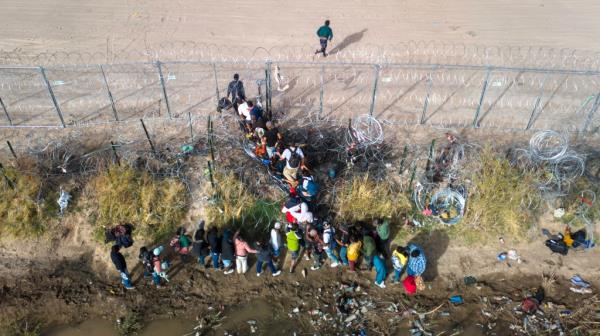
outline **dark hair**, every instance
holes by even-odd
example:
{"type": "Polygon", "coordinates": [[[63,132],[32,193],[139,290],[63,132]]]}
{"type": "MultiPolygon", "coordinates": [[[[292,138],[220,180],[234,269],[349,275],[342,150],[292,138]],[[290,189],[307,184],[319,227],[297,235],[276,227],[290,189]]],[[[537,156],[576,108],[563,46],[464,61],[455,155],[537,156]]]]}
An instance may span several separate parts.
{"type": "Polygon", "coordinates": [[[247,104],[249,107],[253,107],[254,105],[255,104],[251,101],[249,100],[248,99],[247,104]]]}
{"type": "Polygon", "coordinates": [[[240,97],[239,96],[236,100],[237,103],[239,104],[243,102],[243,99],[240,97]]]}
{"type": "Polygon", "coordinates": [[[143,247],[140,247],[139,252],[140,250],[140,254],[143,253],[148,252],[147,248],[145,246],[141,246],[143,247]]]}
{"type": "Polygon", "coordinates": [[[239,74],[235,73],[233,77],[235,79],[233,80],[238,80],[239,78],[239,74]]]}
{"type": "Polygon", "coordinates": [[[180,227],[179,229],[178,227],[177,234],[178,235],[184,235],[185,233],[185,229],[184,227],[180,227]]]}
{"type": "Polygon", "coordinates": [[[301,170],[302,176],[306,177],[310,177],[311,175],[311,174],[307,169],[303,169],[301,170]]]}
{"type": "Polygon", "coordinates": [[[291,227],[292,232],[293,231],[297,231],[299,228],[297,223],[293,223],[291,227]]]}
{"type": "Polygon", "coordinates": [[[329,26],[330,25],[330,21],[328,20],[326,20],[325,23],[326,26],[329,26]]]}
{"type": "Polygon", "coordinates": [[[406,254],[406,250],[405,247],[401,246],[397,246],[396,249],[396,251],[402,254],[406,254]]]}
{"type": "Polygon", "coordinates": [[[419,257],[420,255],[420,251],[416,249],[412,251],[410,255],[412,257],[419,257]]]}
{"type": "Polygon", "coordinates": [[[120,248],[120,246],[115,244],[115,246],[114,244],[111,248],[111,252],[119,252],[120,248]]]}

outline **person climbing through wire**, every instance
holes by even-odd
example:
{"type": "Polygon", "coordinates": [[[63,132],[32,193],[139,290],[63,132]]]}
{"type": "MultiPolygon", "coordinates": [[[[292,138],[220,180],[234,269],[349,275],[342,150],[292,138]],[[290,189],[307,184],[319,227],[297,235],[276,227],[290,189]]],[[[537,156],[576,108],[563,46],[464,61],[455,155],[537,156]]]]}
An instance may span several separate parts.
{"type": "Polygon", "coordinates": [[[327,45],[328,41],[331,41],[333,37],[333,33],[331,28],[330,27],[330,20],[325,20],[324,25],[319,28],[316,33],[319,38],[320,44],[320,48],[322,48],[315,51],[315,55],[321,53],[322,53],[325,58],[327,55],[326,48],[327,50],[327,45]]]}
{"type": "Polygon", "coordinates": [[[246,98],[243,83],[239,78],[239,74],[235,73],[233,77],[233,81],[230,82],[228,86],[226,99],[231,96],[231,103],[232,101],[235,112],[238,112],[239,100],[244,101],[246,98]]]}
{"type": "Polygon", "coordinates": [[[295,188],[298,184],[298,170],[305,168],[305,157],[303,152],[299,145],[300,144],[295,144],[286,149],[285,149],[281,156],[280,160],[285,161],[285,165],[283,169],[283,177],[287,181],[291,188],[295,188]]]}
{"type": "Polygon", "coordinates": [[[296,194],[306,202],[310,202],[314,201],[319,191],[319,187],[311,173],[306,168],[301,170],[302,179],[298,186],[295,190],[296,194]]]}

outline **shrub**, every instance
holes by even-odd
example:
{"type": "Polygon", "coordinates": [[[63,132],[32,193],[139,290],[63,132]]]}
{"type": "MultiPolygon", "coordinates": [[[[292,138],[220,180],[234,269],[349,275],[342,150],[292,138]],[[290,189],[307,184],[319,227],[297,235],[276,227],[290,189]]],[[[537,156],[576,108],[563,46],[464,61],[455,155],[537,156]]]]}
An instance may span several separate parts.
{"type": "Polygon", "coordinates": [[[511,166],[508,160],[494,152],[491,147],[487,146],[479,153],[479,157],[472,161],[476,167],[470,167],[468,178],[471,182],[465,217],[462,221],[453,227],[451,231],[462,237],[468,242],[483,241],[505,235],[517,240],[522,240],[527,232],[537,221],[541,201],[541,197],[536,185],[536,175],[528,172],[523,172],[516,168],[511,166]]]}
{"type": "Polygon", "coordinates": [[[215,183],[215,188],[214,195],[206,208],[206,215],[209,223],[218,227],[241,227],[251,231],[258,232],[266,231],[270,224],[280,218],[280,201],[263,198],[258,198],[247,189],[244,183],[237,178],[234,173],[215,173],[214,177],[215,183]]]}
{"type": "Polygon", "coordinates": [[[97,227],[97,237],[101,237],[105,228],[122,223],[130,223],[134,225],[136,234],[158,240],[172,234],[183,219],[188,207],[188,193],[183,183],[173,178],[157,179],[147,172],[138,171],[127,165],[122,166],[112,165],[104,172],[94,178],[90,185],[92,189],[92,200],[95,204],[95,223],[97,227]]]}
{"type": "Polygon", "coordinates": [[[56,202],[58,194],[44,189],[43,179],[36,175],[26,175],[9,166],[3,170],[6,177],[0,175],[0,233],[7,234],[17,237],[38,236],[44,233],[51,218],[58,213],[58,206],[56,202]]]}
{"type": "Polygon", "coordinates": [[[399,187],[391,182],[385,181],[376,181],[367,175],[354,177],[348,181],[344,181],[340,191],[334,201],[334,207],[337,214],[340,219],[353,222],[388,217],[399,219],[401,215],[409,212],[411,208],[411,203],[405,194],[400,191],[399,187]]]}

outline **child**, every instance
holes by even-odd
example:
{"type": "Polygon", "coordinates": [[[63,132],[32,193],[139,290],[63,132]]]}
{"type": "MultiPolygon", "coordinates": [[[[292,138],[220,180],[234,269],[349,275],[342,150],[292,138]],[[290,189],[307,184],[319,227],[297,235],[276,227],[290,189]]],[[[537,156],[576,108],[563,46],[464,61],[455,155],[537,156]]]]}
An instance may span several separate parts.
{"type": "Polygon", "coordinates": [[[355,269],[356,263],[360,255],[360,251],[362,246],[362,242],[355,237],[351,237],[351,242],[349,246],[348,245],[347,256],[349,262],[351,271],[355,271],[355,269]]]}
{"type": "Polygon", "coordinates": [[[408,254],[405,248],[401,246],[399,246],[393,251],[392,258],[392,262],[394,269],[394,274],[393,283],[398,283],[400,279],[400,276],[405,265],[406,265],[408,258],[408,254]]]}

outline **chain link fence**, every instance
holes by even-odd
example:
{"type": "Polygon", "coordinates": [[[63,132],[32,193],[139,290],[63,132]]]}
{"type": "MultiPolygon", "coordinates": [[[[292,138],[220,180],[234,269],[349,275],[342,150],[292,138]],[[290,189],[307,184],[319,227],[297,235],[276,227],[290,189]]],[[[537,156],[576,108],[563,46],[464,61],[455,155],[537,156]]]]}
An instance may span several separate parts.
{"type": "Polygon", "coordinates": [[[0,128],[73,127],[155,118],[189,120],[206,117],[215,111],[218,100],[227,95],[227,86],[236,72],[244,83],[247,98],[258,99],[278,119],[290,118],[325,121],[330,120],[342,121],[367,113],[386,125],[425,125],[450,128],[491,128],[505,130],[531,130],[552,129],[569,132],[591,132],[600,128],[600,116],[596,113],[600,104],[600,71],[441,64],[416,64],[273,61],[242,62],[190,61],[160,61],[137,63],[24,67],[20,66],[0,66],[0,128]]]}

